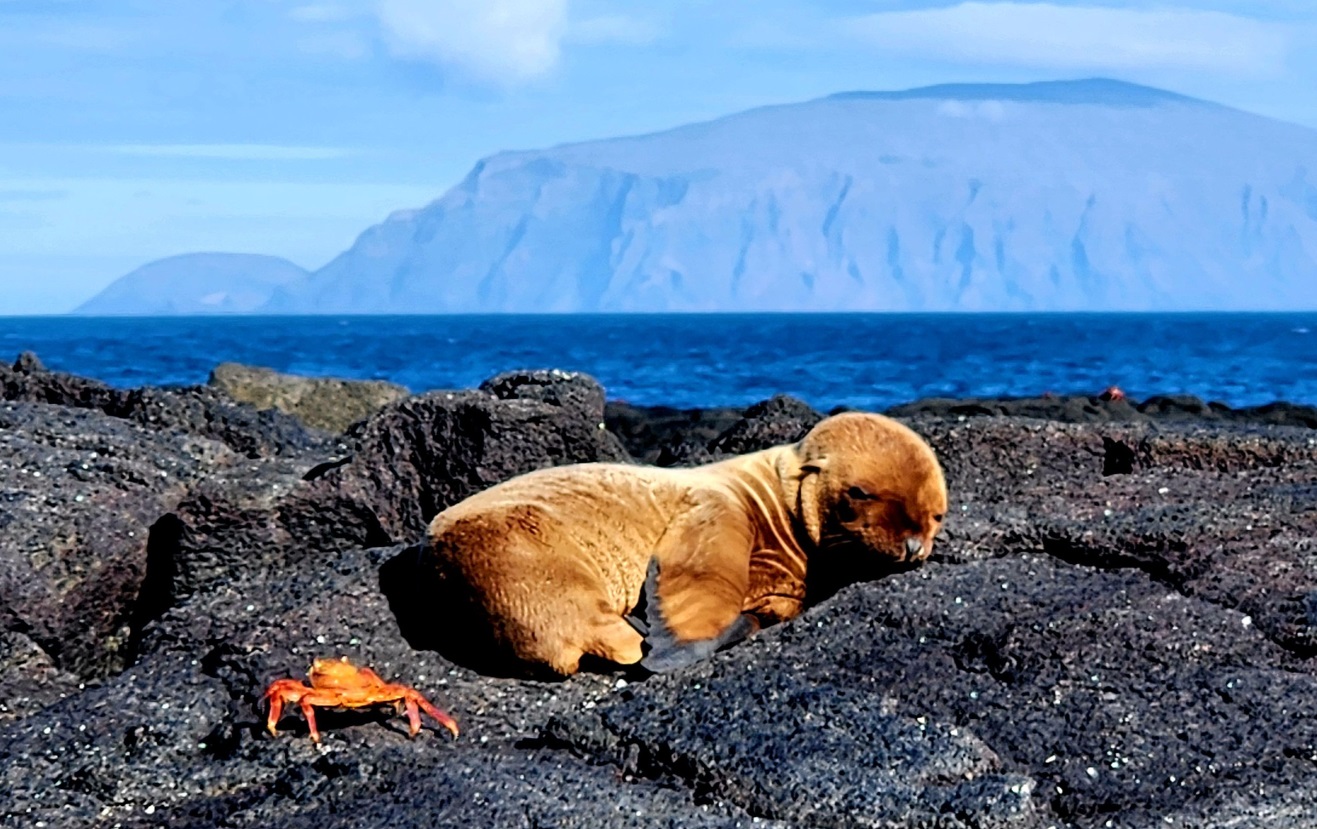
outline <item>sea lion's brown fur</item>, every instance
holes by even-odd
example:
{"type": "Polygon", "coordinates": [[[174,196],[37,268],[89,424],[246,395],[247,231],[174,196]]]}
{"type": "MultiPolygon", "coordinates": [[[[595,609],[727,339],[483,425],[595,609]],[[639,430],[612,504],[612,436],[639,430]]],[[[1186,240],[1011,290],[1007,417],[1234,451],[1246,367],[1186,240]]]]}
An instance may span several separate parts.
{"type": "MultiPolygon", "coordinates": [[[[680,642],[713,639],[746,612],[761,626],[789,619],[801,613],[811,558],[823,554],[845,563],[851,556],[910,562],[928,557],[947,506],[944,476],[931,448],[910,429],[878,414],[845,413],[823,420],[798,444],[777,447],[696,468],[673,469],[615,464],[583,464],[533,471],[481,492],[441,512],[428,527],[427,555],[447,581],[461,586],[480,632],[528,666],[545,666],[560,674],[574,674],[585,653],[625,665],[642,660],[642,636],[623,618],[636,607],[652,557],[659,564],[658,605],[669,629],[680,642]]],[[[476,631],[453,630],[446,635],[465,636],[476,631]]]]}

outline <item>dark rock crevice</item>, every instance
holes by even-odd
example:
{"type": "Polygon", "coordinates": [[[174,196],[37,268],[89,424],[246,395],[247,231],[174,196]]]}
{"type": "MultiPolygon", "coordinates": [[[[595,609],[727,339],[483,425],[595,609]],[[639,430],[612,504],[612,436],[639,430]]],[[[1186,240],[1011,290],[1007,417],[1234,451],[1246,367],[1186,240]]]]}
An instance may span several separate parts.
{"type": "Polygon", "coordinates": [[[1135,458],[1135,450],[1123,441],[1115,440],[1107,436],[1103,436],[1103,475],[1128,474],[1133,473],[1135,458]]]}
{"type": "Polygon", "coordinates": [[[150,527],[146,549],[145,571],[135,600],[129,608],[128,625],[131,632],[125,660],[127,666],[134,663],[141,646],[141,638],[146,625],[158,619],[176,603],[177,559],[180,552],[180,542],[186,528],[179,518],[171,513],[163,516],[150,527]]]}

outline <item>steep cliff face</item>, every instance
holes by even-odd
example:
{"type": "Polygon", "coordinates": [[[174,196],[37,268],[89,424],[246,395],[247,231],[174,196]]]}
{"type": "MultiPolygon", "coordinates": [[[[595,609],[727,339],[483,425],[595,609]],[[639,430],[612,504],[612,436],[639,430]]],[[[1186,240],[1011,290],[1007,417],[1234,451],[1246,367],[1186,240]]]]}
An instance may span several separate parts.
{"type": "Polygon", "coordinates": [[[1022,85],[956,85],[893,93],[849,93],[800,104],[764,108],[656,134],[496,155],[480,162],[461,183],[426,208],[395,213],[318,272],[274,288],[263,310],[284,313],[789,310],[1064,310],[1285,309],[1317,307],[1317,132],[1170,93],[1113,81],[1092,80],[1022,85]]]}

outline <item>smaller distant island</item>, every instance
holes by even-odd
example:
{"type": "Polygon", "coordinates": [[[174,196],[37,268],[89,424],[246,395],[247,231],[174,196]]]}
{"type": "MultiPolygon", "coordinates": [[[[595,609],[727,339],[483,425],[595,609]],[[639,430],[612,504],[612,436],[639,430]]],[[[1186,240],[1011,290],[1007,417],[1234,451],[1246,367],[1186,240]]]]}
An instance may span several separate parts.
{"type": "Polygon", "coordinates": [[[139,315],[148,316],[234,314],[261,313],[275,289],[290,285],[309,276],[308,272],[288,260],[273,256],[227,253],[195,253],[170,257],[149,263],[120,278],[94,297],[77,308],[76,313],[90,315],[139,315]]]}

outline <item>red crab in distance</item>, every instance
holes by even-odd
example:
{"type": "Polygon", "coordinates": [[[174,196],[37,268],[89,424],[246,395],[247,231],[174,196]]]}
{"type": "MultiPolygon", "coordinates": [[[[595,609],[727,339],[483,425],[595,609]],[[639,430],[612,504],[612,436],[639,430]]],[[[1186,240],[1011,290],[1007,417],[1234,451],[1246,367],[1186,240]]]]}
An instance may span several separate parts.
{"type": "Polygon", "coordinates": [[[270,706],[267,727],[272,735],[277,735],[276,727],[285,704],[297,702],[306,719],[311,739],[319,743],[320,737],[314,715],[314,707],[361,708],[384,703],[393,703],[399,712],[405,711],[408,718],[410,735],[414,737],[421,728],[419,711],[423,710],[457,737],[459,733],[458,725],[451,717],[433,705],[415,689],[399,684],[387,683],[369,668],[354,666],[345,656],[338,659],[315,659],[308,673],[310,685],[291,679],[276,680],[265,690],[264,697],[270,706]]]}

